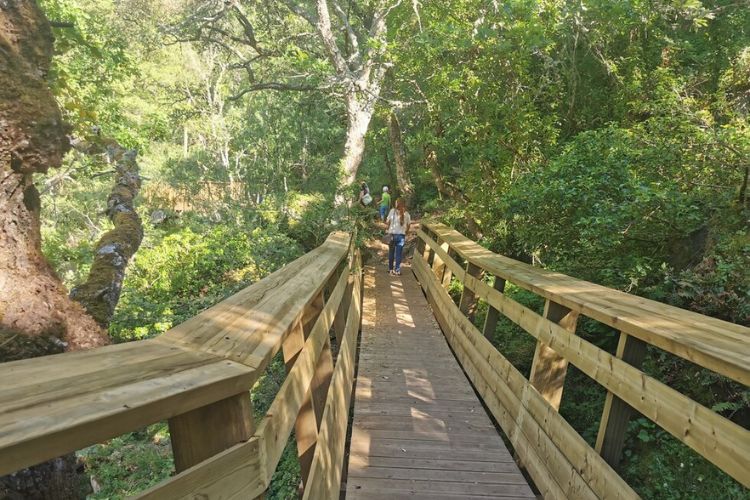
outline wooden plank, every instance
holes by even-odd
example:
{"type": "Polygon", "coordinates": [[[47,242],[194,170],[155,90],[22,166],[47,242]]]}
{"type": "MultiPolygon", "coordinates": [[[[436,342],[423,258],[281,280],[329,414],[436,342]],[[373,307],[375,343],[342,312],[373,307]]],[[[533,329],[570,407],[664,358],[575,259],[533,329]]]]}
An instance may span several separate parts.
{"type": "Polygon", "coordinates": [[[173,417],[168,422],[175,466],[178,473],[204,460],[241,442],[247,441],[253,435],[253,415],[249,391],[246,390],[236,395],[173,417]]]}
{"type": "MultiPolygon", "coordinates": [[[[438,280],[442,283],[444,278],[446,267],[445,263],[445,259],[441,257],[439,253],[436,250],[433,258],[432,269],[438,280]]],[[[440,248],[445,255],[447,255],[450,248],[449,243],[443,242],[438,238],[437,242],[440,248]]]]}
{"type": "Polygon", "coordinates": [[[545,496],[564,498],[582,498],[591,487],[599,497],[630,498],[637,497],[623,480],[607,465],[528,382],[460,313],[447,295],[425,269],[424,264],[415,260],[415,268],[431,300],[435,301],[433,309],[462,364],[495,417],[506,432],[535,482],[545,496]]]}
{"type": "MultiPolygon", "coordinates": [[[[356,440],[357,444],[367,446],[370,451],[375,450],[374,446],[381,446],[383,450],[394,450],[403,452],[403,448],[410,450],[426,450],[433,451],[437,453],[444,452],[449,453],[453,451],[466,450],[481,452],[485,452],[500,457],[511,457],[501,440],[495,439],[488,439],[488,433],[484,433],[484,440],[467,440],[463,439],[445,440],[440,441],[425,439],[407,439],[383,437],[378,439],[376,443],[371,442],[367,444],[367,438],[373,437],[370,433],[366,433],[359,429],[358,437],[363,438],[356,440]]],[[[358,452],[364,451],[353,445],[355,441],[353,437],[351,451],[358,452]]]]}
{"type": "MultiPolygon", "coordinates": [[[[487,494],[495,494],[501,484],[506,494],[516,486],[531,497],[531,491],[452,354],[444,338],[440,333],[423,295],[410,272],[399,278],[385,278],[384,273],[368,271],[367,296],[374,297],[374,307],[366,307],[356,391],[347,488],[347,495],[366,494],[373,484],[356,490],[356,479],[374,479],[366,476],[368,468],[379,467],[378,477],[385,468],[396,471],[402,466],[417,471],[407,477],[423,475],[430,478],[438,476],[440,466],[450,466],[451,479],[457,479],[465,472],[462,482],[469,488],[484,489],[487,494]],[[404,309],[407,314],[395,315],[392,302],[409,304],[404,309]],[[482,476],[494,480],[480,482],[482,476]],[[497,480],[502,477],[508,479],[504,483],[497,480]]],[[[379,479],[394,481],[395,493],[405,483],[397,475],[379,479]]],[[[390,490],[369,490],[390,496],[390,490]]]]}
{"type": "MultiPolygon", "coordinates": [[[[453,275],[451,267],[446,266],[444,265],[441,282],[443,287],[447,289],[450,285],[453,275]]],[[[444,249],[447,249],[447,253],[449,257],[453,260],[457,257],[456,252],[451,248],[447,242],[444,245],[444,249]]]]}
{"type": "Polygon", "coordinates": [[[136,496],[137,500],[207,499],[222,498],[251,499],[261,496],[268,486],[266,482],[266,474],[262,467],[263,459],[258,437],[254,437],[247,442],[239,444],[190,468],[136,496]]]}
{"type": "MultiPolygon", "coordinates": [[[[541,296],[700,365],[750,386],[750,328],[709,317],[678,308],[528,265],[491,252],[443,224],[423,224],[466,259],[490,273],[508,280],[541,296]]],[[[425,234],[427,248],[435,250],[430,244],[430,238],[425,234]]]]}
{"type": "MultiPolygon", "coordinates": [[[[312,405],[312,394],[308,387],[303,398],[294,424],[296,445],[301,469],[309,470],[309,462],[313,452],[317,433],[317,425],[314,411],[312,405]]],[[[291,372],[305,344],[305,334],[302,319],[284,340],[282,347],[287,375],[291,372]]]]}
{"type": "MultiPolygon", "coordinates": [[[[559,409],[561,401],[567,369],[568,361],[542,342],[537,341],[529,379],[531,383],[538,391],[555,409],[559,409]]],[[[578,317],[578,313],[556,303],[546,300],[543,316],[549,320],[559,325],[572,333],[575,333],[578,317]]]]}
{"type": "Polygon", "coordinates": [[[410,492],[426,494],[443,494],[448,493],[462,495],[482,495],[486,497],[499,498],[509,497],[518,498],[518,497],[535,499],[527,484],[508,484],[476,483],[452,481],[437,481],[402,479],[383,479],[354,477],[349,479],[348,488],[372,492],[377,492],[384,496],[389,493],[410,492]]]}
{"type": "MultiPolygon", "coordinates": [[[[595,447],[596,451],[613,467],[618,467],[629,421],[634,412],[632,407],[608,391],[605,402],[595,447]]],[[[639,368],[646,354],[647,346],[645,342],[624,333],[620,333],[616,356],[633,366],[639,368]]]]}
{"type": "MultiPolygon", "coordinates": [[[[384,496],[393,500],[486,500],[491,497],[484,495],[468,495],[464,493],[434,493],[436,492],[422,493],[409,490],[407,491],[389,491],[388,494],[357,491],[347,494],[347,500],[382,500],[384,496]]],[[[503,500],[518,500],[527,499],[528,497],[503,496],[503,500]]]]}
{"type": "Polygon", "coordinates": [[[163,334],[156,340],[163,343],[185,345],[195,349],[259,368],[258,377],[280,348],[283,339],[299,321],[306,306],[321,293],[327,281],[346,256],[349,247],[350,235],[343,233],[332,233],[324,244],[290,264],[291,273],[283,268],[250,287],[244,303],[234,304],[228,308],[208,310],[163,334]]]}
{"type": "Polygon", "coordinates": [[[76,353],[64,354],[0,364],[0,369],[7,378],[2,379],[15,382],[0,385],[0,412],[4,413],[29,407],[42,407],[60,400],[123,386],[129,383],[157,376],[161,373],[178,371],[182,367],[186,368],[203,366],[220,360],[209,354],[191,352],[175,346],[167,346],[150,341],[103,347],[104,354],[99,356],[100,349],[76,353]],[[50,367],[48,361],[55,362],[50,367]],[[107,377],[100,375],[106,371],[107,377]]]}
{"type": "MultiPolygon", "coordinates": [[[[300,466],[300,475],[303,487],[306,484],[316,446],[322,410],[321,391],[327,390],[332,367],[332,363],[329,338],[326,334],[314,365],[312,378],[295,424],[295,438],[298,451],[298,458],[300,466]]],[[[311,319],[304,326],[305,336],[308,336],[315,321],[324,307],[323,292],[308,307],[305,314],[311,319]]]]}
{"type": "Polygon", "coordinates": [[[364,430],[358,427],[353,430],[352,435],[364,439],[391,439],[400,440],[405,442],[416,441],[432,441],[448,443],[452,440],[465,444],[485,444],[489,441],[495,442],[496,433],[489,429],[485,431],[456,432],[450,432],[446,430],[438,430],[427,432],[416,432],[412,430],[385,431],[379,430],[364,430]]]}
{"type": "Polygon", "coordinates": [[[348,414],[352,391],[357,334],[359,329],[361,310],[360,299],[361,276],[359,272],[360,265],[358,261],[355,266],[355,273],[351,292],[354,298],[350,302],[342,344],[337,359],[336,368],[327,397],[324,414],[313,461],[304,492],[304,499],[313,499],[338,498],[343,470],[344,454],[348,422],[348,414]]]}
{"type": "Polygon", "coordinates": [[[481,484],[521,484],[526,485],[525,479],[514,470],[508,473],[496,472],[487,472],[459,471],[448,469],[437,470],[420,468],[413,469],[407,468],[379,467],[371,466],[354,470],[350,473],[349,477],[384,479],[440,481],[459,482],[481,484]]]}
{"type": "MultiPolygon", "coordinates": [[[[344,294],[344,297],[342,301],[335,317],[333,326],[337,344],[340,350],[346,330],[347,316],[351,302],[353,299],[352,292],[354,284],[354,276],[350,273],[348,277],[347,287],[344,294]]],[[[357,301],[360,297],[356,297],[357,301]]]]}
{"type": "Polygon", "coordinates": [[[221,360],[210,364],[202,364],[192,367],[180,364],[170,372],[169,363],[162,364],[163,372],[157,377],[150,377],[119,386],[77,395],[39,406],[30,406],[10,411],[0,409],[0,476],[20,469],[105,440],[143,426],[184,413],[246,390],[254,376],[252,369],[232,362],[221,360]]]}
{"type": "Polygon", "coordinates": [[[370,467],[383,467],[416,470],[425,469],[492,473],[497,472],[509,473],[518,471],[518,467],[512,459],[500,462],[484,461],[459,460],[451,458],[443,459],[434,458],[428,459],[418,459],[402,457],[389,457],[369,456],[362,454],[351,454],[349,464],[349,471],[370,467]]]}
{"type": "MultiPolygon", "coordinates": [[[[542,459],[536,447],[532,446],[526,433],[518,431],[524,423],[536,424],[533,419],[519,418],[526,413],[517,393],[507,394],[507,387],[501,378],[495,377],[493,369],[474,349],[470,342],[473,328],[468,328],[468,336],[459,331],[462,325],[466,327],[467,320],[458,314],[450,314],[452,301],[442,296],[437,285],[423,269],[420,262],[415,262],[415,268],[433,306],[433,310],[447,337],[467,373],[493,414],[509,437],[517,453],[535,482],[543,497],[548,498],[569,498],[570,484],[565,492],[562,487],[565,483],[555,472],[569,464],[564,457],[561,461],[560,453],[542,459]],[[505,396],[505,400],[501,402],[501,396],[505,396]],[[481,373],[482,367],[486,373],[481,373]]],[[[525,388],[530,385],[524,380],[524,394],[528,394],[525,388]]],[[[500,363],[499,368],[507,370],[507,365],[500,363]]],[[[538,438],[542,438],[545,434],[537,433],[538,438]]],[[[503,372],[513,374],[514,369],[503,372]]],[[[490,347],[487,352],[491,352],[495,349],[490,347]]],[[[570,466],[571,472],[576,471],[570,466]]]]}

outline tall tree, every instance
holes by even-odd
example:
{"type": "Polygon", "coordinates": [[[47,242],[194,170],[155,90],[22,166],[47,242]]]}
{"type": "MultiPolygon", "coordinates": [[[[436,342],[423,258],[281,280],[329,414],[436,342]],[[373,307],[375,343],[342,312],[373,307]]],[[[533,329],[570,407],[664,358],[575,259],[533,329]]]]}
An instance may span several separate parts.
{"type": "Polygon", "coordinates": [[[379,0],[372,2],[350,2],[344,8],[338,0],[317,0],[313,2],[284,1],[277,5],[270,6],[262,13],[238,0],[231,1],[203,0],[190,7],[190,13],[176,31],[178,41],[197,41],[214,44],[222,48],[233,63],[232,68],[246,73],[247,79],[233,99],[261,90],[291,91],[321,91],[342,99],[347,119],[346,137],[341,162],[343,188],[353,184],[364,155],[366,135],[377,103],[380,99],[385,75],[390,65],[387,55],[388,41],[387,18],[402,0],[379,0]],[[321,56],[329,62],[322,71],[321,56]],[[308,28],[313,28],[314,40],[310,39],[308,28]],[[290,53],[297,54],[296,58],[286,57],[290,53]],[[262,39],[259,31],[265,34],[268,39],[262,39]]]}
{"type": "Polygon", "coordinates": [[[396,165],[396,173],[399,186],[401,193],[409,205],[413,201],[414,189],[407,170],[406,159],[406,154],[403,143],[400,123],[396,114],[392,111],[389,116],[388,124],[389,128],[389,136],[393,151],[396,165]]]}

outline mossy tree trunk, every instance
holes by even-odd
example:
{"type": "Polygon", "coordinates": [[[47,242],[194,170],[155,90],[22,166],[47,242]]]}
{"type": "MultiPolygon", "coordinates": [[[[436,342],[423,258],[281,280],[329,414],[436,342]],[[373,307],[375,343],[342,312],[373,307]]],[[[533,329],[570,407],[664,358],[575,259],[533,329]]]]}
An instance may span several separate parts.
{"type": "Polygon", "coordinates": [[[109,325],[120,297],[126,266],[141,244],[143,237],[142,223],[133,202],[140,189],[141,181],[135,150],[127,150],[111,139],[100,139],[98,135],[88,141],[76,144],[76,149],[87,154],[104,154],[108,163],[113,165],[116,176],[115,183],[108,199],[106,212],[115,227],[103,235],[97,244],[93,263],[86,281],[72,289],[70,297],[81,303],[89,314],[104,328],[109,325]]]}
{"type": "MultiPolygon", "coordinates": [[[[4,362],[106,345],[109,341],[106,333],[78,302],[71,299],[41,252],[40,213],[40,196],[33,182],[33,175],[60,166],[63,157],[70,148],[69,127],[63,122],[60,111],[46,81],[52,57],[54,39],[49,22],[33,0],[0,1],[0,362],[4,362]]],[[[82,499],[82,476],[74,454],[68,455],[0,478],[0,498],[17,499],[82,499]]],[[[108,209],[117,229],[123,227],[133,228],[140,243],[140,222],[134,223],[127,213],[140,181],[120,169],[128,157],[124,153],[115,164],[118,175],[117,186],[110,197],[108,209]]],[[[132,255],[138,245],[131,243],[122,255],[132,255]]]]}

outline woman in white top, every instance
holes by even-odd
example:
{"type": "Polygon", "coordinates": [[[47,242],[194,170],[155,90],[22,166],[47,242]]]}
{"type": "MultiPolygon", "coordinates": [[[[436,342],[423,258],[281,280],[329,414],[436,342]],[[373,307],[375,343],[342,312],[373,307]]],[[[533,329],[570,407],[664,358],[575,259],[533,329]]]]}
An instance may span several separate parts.
{"type": "Polygon", "coordinates": [[[405,237],[408,231],[411,222],[409,213],[405,209],[405,204],[402,198],[396,200],[395,209],[391,209],[386,220],[386,230],[387,234],[391,234],[391,240],[389,243],[389,254],[388,258],[389,268],[389,274],[394,275],[401,275],[401,264],[403,248],[405,243],[405,237]],[[395,261],[395,269],[394,266],[394,259],[395,261]]]}

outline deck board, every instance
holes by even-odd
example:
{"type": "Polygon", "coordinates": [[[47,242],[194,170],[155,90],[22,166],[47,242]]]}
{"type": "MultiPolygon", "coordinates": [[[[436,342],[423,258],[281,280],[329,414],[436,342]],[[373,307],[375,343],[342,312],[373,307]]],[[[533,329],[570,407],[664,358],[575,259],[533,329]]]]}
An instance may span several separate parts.
{"type": "Polygon", "coordinates": [[[402,277],[389,277],[383,265],[366,268],[363,322],[348,467],[347,498],[519,498],[535,497],[457,362],[436,322],[420,288],[409,268],[405,267],[402,277]]]}

